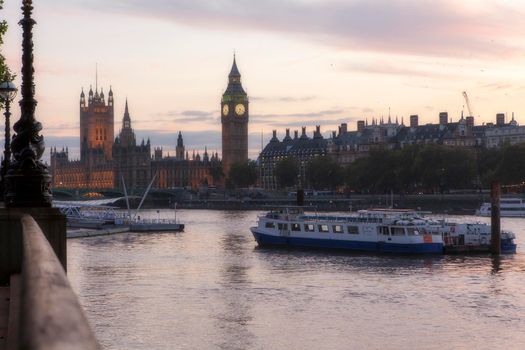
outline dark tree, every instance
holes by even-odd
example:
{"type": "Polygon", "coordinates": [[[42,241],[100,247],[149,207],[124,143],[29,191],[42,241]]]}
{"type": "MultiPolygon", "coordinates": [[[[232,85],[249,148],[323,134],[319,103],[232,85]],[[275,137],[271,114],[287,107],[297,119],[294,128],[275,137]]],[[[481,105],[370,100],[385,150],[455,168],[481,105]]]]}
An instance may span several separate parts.
{"type": "Polygon", "coordinates": [[[299,171],[299,166],[296,160],[290,157],[287,157],[278,162],[275,168],[274,173],[281,188],[293,186],[296,182],[299,171]]]}
{"type": "Polygon", "coordinates": [[[414,145],[408,145],[399,150],[396,151],[398,155],[397,157],[396,186],[398,190],[404,193],[412,193],[417,185],[418,179],[417,174],[415,171],[414,162],[419,152],[421,147],[414,145]]]}
{"type": "Polygon", "coordinates": [[[473,151],[461,148],[451,147],[436,145],[425,145],[417,155],[414,165],[414,170],[419,183],[424,190],[435,192],[441,192],[449,189],[472,188],[475,181],[477,172],[476,169],[475,155],[473,151]]]}
{"type": "Polygon", "coordinates": [[[500,162],[501,154],[500,150],[496,149],[489,149],[480,147],[475,150],[477,177],[476,181],[478,186],[485,187],[489,187],[491,182],[495,179],[496,171],[500,162]]]}
{"type": "Polygon", "coordinates": [[[255,184],[257,180],[257,167],[255,161],[249,161],[246,163],[236,163],[232,164],[229,174],[229,179],[234,187],[239,188],[248,187],[255,184]]]}
{"type": "Polygon", "coordinates": [[[345,180],[346,184],[351,190],[356,191],[368,191],[368,183],[366,180],[366,174],[368,166],[368,158],[361,158],[356,160],[345,169],[345,180]]]}
{"type": "Polygon", "coordinates": [[[343,169],[331,157],[323,156],[312,159],[308,165],[307,170],[307,177],[309,185],[315,189],[332,189],[342,184],[343,183],[344,175],[343,169]]]}
{"type": "Polygon", "coordinates": [[[496,174],[497,178],[504,184],[519,184],[525,181],[525,144],[522,143],[510,146],[505,146],[501,151],[501,160],[497,169],[496,174]]]}
{"type": "MultiPolygon", "coordinates": [[[[3,44],[3,38],[5,33],[6,33],[8,26],[6,20],[2,20],[1,22],[0,20],[0,82],[2,82],[8,80],[12,80],[14,77],[10,72],[7,67],[5,63],[5,58],[2,52],[1,48],[3,44]]],[[[4,1],[0,0],[0,10],[2,10],[4,1]]]]}
{"type": "Polygon", "coordinates": [[[210,168],[210,174],[213,180],[214,184],[215,184],[219,183],[224,176],[223,167],[222,169],[222,164],[213,164],[212,162],[212,166],[210,168]]]}
{"type": "Polygon", "coordinates": [[[449,189],[470,188],[474,185],[479,183],[476,165],[476,153],[471,150],[439,145],[408,145],[401,149],[394,150],[384,149],[371,150],[369,157],[360,159],[351,164],[346,170],[346,182],[350,189],[358,191],[377,193],[383,193],[391,191],[411,193],[415,191],[436,192],[444,191],[449,189]]]}

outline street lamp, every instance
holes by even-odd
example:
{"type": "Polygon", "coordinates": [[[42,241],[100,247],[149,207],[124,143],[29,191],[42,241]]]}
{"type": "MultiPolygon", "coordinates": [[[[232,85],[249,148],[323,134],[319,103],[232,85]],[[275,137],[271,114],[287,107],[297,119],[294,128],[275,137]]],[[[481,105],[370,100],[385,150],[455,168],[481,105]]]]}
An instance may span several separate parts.
{"type": "Polygon", "coordinates": [[[50,189],[51,183],[51,176],[41,158],[45,149],[44,138],[40,133],[43,125],[35,119],[35,110],[37,102],[34,97],[35,93],[33,58],[33,38],[32,29],[36,22],[31,16],[33,11],[32,0],[22,0],[23,19],[19,23],[22,27],[23,40],[22,44],[21,95],[20,105],[21,111],[20,119],[13,126],[14,134],[11,144],[11,150],[13,154],[13,159],[6,176],[6,182],[5,203],[6,207],[18,208],[23,207],[51,207],[52,197],[50,189]]]}
{"type": "Polygon", "coordinates": [[[0,174],[1,178],[0,189],[0,197],[3,198],[4,194],[5,175],[7,174],[7,169],[9,168],[11,155],[10,144],[10,115],[11,117],[10,108],[10,104],[16,96],[18,90],[16,86],[13,82],[9,81],[4,82],[0,83],[0,102],[4,104],[5,110],[4,114],[5,118],[5,133],[4,154],[4,158],[1,167],[0,174]]]}

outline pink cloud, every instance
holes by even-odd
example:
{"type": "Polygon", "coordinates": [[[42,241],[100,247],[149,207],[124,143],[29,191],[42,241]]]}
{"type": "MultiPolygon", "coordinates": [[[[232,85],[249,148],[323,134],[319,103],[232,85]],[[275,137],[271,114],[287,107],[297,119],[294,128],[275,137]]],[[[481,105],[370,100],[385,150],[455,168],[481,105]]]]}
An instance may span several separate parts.
{"type": "Polygon", "coordinates": [[[503,58],[523,54],[525,49],[518,45],[509,44],[509,38],[522,37],[525,33],[525,27],[522,23],[523,11],[489,1],[481,7],[464,8],[451,0],[434,1],[392,0],[304,3],[288,0],[269,0],[257,2],[246,0],[219,0],[212,2],[201,0],[186,1],[182,0],[151,0],[147,2],[139,0],[117,0],[106,2],[100,7],[100,0],[91,2],[92,8],[164,19],[192,26],[231,30],[277,31],[345,49],[421,55],[482,58],[497,57],[503,58]]]}

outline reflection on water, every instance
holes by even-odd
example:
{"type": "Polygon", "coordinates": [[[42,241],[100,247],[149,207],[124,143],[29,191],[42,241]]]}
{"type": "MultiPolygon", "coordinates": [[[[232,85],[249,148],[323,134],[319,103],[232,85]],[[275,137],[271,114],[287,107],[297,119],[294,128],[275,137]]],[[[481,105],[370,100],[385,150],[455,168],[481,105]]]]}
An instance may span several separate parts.
{"type": "MultiPolygon", "coordinates": [[[[502,227],[517,233],[518,254],[494,258],[488,255],[412,257],[282,249],[258,249],[248,229],[256,220],[256,212],[186,211],[178,211],[178,216],[186,225],[186,231],[181,233],[135,234],[130,233],[104,237],[68,240],[69,277],[104,348],[113,349],[345,349],[353,348],[392,349],[408,348],[429,349],[456,348],[525,348],[525,257],[520,246],[525,240],[524,219],[503,219],[502,227]]],[[[156,210],[140,215],[157,217],[156,210]]],[[[174,212],[164,211],[162,215],[170,218],[174,212]]]]}

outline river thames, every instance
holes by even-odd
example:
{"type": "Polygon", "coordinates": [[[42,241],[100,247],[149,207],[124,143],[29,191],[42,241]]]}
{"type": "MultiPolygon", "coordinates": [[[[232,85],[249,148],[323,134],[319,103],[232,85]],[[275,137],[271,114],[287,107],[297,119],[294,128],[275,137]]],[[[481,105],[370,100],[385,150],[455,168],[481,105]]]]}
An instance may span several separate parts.
{"type": "MultiPolygon", "coordinates": [[[[525,349],[525,227],[525,219],[502,219],[502,228],[516,233],[518,254],[504,256],[498,261],[487,255],[469,256],[417,257],[374,255],[319,251],[259,249],[249,230],[260,212],[181,210],[176,215],[186,226],[185,232],[144,234],[131,233],[68,240],[68,276],[104,349],[475,349],[525,349]]],[[[142,217],[173,217],[173,211],[142,211],[142,217]]],[[[488,222],[486,218],[464,217],[464,220],[488,222]]]]}

